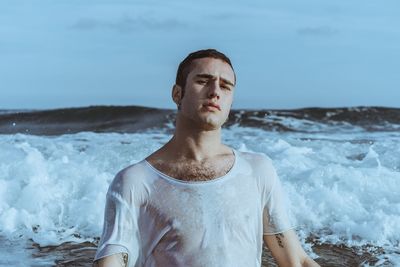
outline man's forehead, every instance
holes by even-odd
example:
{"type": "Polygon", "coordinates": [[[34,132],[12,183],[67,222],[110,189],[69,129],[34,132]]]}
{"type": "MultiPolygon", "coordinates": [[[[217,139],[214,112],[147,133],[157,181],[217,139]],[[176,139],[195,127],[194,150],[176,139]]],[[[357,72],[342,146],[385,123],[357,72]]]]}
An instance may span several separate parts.
{"type": "Polygon", "coordinates": [[[202,58],[200,59],[193,60],[190,75],[194,77],[200,74],[211,75],[209,76],[219,77],[232,82],[233,84],[235,80],[233,70],[229,64],[219,59],[211,58],[202,58]]]}

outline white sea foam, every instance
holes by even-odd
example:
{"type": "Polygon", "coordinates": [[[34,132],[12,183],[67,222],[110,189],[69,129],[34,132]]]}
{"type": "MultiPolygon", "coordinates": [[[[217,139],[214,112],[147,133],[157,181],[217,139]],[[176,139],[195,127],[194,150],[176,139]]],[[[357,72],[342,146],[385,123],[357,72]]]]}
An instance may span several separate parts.
{"type": "MultiPolygon", "coordinates": [[[[323,242],[342,243],[352,246],[371,244],[385,248],[387,255],[381,256],[382,260],[389,259],[393,262],[399,261],[400,219],[400,134],[393,132],[365,133],[367,132],[324,134],[284,133],[268,132],[251,128],[232,127],[223,131],[223,142],[242,151],[264,152],[272,158],[289,197],[292,210],[302,238],[314,233],[323,242]]],[[[160,132],[136,134],[108,134],[82,133],[52,137],[24,135],[0,135],[0,236],[12,241],[21,235],[42,245],[59,244],[66,241],[81,241],[99,236],[101,232],[106,191],[110,182],[118,170],[142,159],[168,141],[171,136],[160,132]]]]}

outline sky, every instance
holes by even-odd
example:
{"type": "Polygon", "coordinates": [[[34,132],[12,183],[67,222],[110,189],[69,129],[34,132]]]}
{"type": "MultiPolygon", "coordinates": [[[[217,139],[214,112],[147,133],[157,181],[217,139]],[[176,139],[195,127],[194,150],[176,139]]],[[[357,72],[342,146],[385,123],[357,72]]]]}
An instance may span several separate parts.
{"type": "Polygon", "coordinates": [[[292,0],[218,1],[148,0],[144,1],[64,0],[0,0],[0,109],[41,109],[98,105],[134,105],[175,109],[171,93],[179,63],[192,51],[207,48],[215,48],[228,55],[233,63],[238,78],[232,109],[285,109],[313,107],[383,106],[400,108],[400,0],[342,0],[330,1],[310,0],[296,1],[292,0]]]}

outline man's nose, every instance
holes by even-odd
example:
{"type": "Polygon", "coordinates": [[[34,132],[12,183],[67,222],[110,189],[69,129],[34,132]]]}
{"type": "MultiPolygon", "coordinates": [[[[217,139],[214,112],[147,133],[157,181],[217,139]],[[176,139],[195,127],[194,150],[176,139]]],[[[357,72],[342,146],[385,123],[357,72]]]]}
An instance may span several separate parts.
{"type": "Polygon", "coordinates": [[[220,89],[221,89],[218,82],[215,80],[214,80],[210,82],[209,85],[208,97],[210,98],[217,97],[218,100],[220,96],[220,89]]]}

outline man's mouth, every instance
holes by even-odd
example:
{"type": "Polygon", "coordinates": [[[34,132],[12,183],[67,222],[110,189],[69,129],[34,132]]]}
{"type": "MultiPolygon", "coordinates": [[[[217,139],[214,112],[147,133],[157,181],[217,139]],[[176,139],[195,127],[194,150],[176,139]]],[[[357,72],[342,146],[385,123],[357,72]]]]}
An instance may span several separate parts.
{"type": "Polygon", "coordinates": [[[219,110],[221,110],[219,105],[212,103],[208,103],[203,105],[206,107],[215,108],[219,110]]]}

